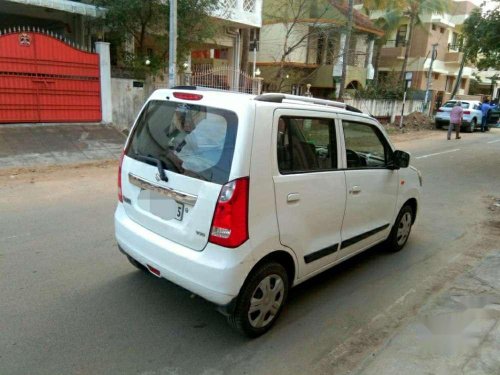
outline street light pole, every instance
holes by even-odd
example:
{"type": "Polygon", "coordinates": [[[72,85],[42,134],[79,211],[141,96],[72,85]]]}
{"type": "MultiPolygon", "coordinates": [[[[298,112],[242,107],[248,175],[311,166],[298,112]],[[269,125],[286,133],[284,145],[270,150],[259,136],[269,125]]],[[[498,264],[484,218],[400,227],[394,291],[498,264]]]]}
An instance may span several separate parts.
{"type": "Polygon", "coordinates": [[[175,86],[176,75],[177,37],[177,0],[170,0],[170,17],[169,40],[169,75],[168,86],[171,87],[175,86]]]}

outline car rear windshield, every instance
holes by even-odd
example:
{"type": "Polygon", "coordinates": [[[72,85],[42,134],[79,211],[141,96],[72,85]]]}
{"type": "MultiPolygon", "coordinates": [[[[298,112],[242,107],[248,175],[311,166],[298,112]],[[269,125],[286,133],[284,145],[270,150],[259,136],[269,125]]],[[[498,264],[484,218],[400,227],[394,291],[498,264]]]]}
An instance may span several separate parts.
{"type": "MultiPolygon", "coordinates": [[[[443,106],[446,108],[450,108],[454,107],[456,102],[455,101],[449,102],[448,102],[443,106]]],[[[467,109],[469,108],[469,103],[462,102],[461,105],[462,108],[467,109]]]]}
{"type": "Polygon", "coordinates": [[[127,152],[127,156],[151,164],[161,163],[164,169],[203,180],[221,184],[227,184],[232,163],[237,130],[237,115],[230,111],[198,105],[166,101],[150,101],[142,112],[134,129],[127,152]]]}

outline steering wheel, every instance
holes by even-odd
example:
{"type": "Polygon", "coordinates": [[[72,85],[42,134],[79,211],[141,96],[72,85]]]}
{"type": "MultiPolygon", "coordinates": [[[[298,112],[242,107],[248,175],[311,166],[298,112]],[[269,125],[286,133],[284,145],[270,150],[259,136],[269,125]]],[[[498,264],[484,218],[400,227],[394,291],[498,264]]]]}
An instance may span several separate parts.
{"type": "Polygon", "coordinates": [[[355,151],[348,149],[346,149],[346,153],[347,165],[348,168],[358,167],[362,166],[362,163],[361,158],[355,151]]]}

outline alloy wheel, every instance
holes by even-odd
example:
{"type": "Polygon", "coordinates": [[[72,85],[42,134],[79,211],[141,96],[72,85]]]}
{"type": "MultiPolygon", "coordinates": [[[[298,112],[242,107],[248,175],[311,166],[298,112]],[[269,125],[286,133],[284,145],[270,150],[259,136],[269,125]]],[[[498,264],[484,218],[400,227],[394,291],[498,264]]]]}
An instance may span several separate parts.
{"type": "Polygon", "coordinates": [[[405,212],[403,216],[402,216],[398,226],[396,238],[397,238],[397,243],[400,247],[401,246],[405,243],[410,233],[412,222],[412,217],[410,213],[409,212],[405,212]]]}
{"type": "Polygon", "coordinates": [[[253,292],[251,297],[249,310],[248,311],[248,319],[252,327],[256,328],[260,328],[264,327],[273,321],[275,317],[278,313],[283,302],[285,289],[283,280],[279,275],[271,274],[262,279],[253,292]]]}

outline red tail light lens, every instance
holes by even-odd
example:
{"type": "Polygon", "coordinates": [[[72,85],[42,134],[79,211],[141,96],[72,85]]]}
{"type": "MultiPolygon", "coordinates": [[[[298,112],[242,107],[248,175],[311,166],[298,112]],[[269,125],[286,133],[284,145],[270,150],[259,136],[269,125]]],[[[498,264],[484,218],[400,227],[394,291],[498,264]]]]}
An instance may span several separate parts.
{"type": "Polygon", "coordinates": [[[439,112],[443,112],[445,111],[441,108],[440,108],[436,111],[439,112]]]}
{"type": "Polygon", "coordinates": [[[118,175],[118,200],[121,202],[123,202],[122,186],[121,176],[123,159],[124,158],[125,150],[123,150],[121,154],[119,162],[118,175]]]}
{"type": "Polygon", "coordinates": [[[187,93],[178,92],[174,92],[173,95],[174,97],[178,99],[189,100],[201,100],[203,97],[203,95],[187,93]]]}
{"type": "Polygon", "coordinates": [[[248,239],[248,208],[249,186],[249,178],[246,177],[229,182],[222,187],[215,210],[210,233],[209,242],[230,248],[238,247],[248,239]]]}
{"type": "Polygon", "coordinates": [[[470,114],[471,113],[470,110],[467,110],[462,113],[466,114],[470,114]]]}

